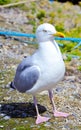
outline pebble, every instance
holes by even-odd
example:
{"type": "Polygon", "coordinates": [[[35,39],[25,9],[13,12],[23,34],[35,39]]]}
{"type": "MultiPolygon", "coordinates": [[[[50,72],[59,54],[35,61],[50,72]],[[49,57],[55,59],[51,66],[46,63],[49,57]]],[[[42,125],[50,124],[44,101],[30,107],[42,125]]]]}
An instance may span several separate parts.
{"type": "Polygon", "coordinates": [[[14,130],[16,130],[16,128],[11,129],[14,130]]]}
{"type": "Polygon", "coordinates": [[[75,84],[71,84],[70,88],[76,89],[76,85],[75,84]]]}
{"type": "Polygon", "coordinates": [[[2,119],[9,120],[10,118],[10,116],[6,116],[2,119]]]}
{"type": "Polygon", "coordinates": [[[27,119],[25,122],[24,120],[24,123],[28,123],[27,119]]]}
{"type": "Polygon", "coordinates": [[[74,98],[79,99],[81,99],[81,95],[78,93],[73,93],[74,98]]]}
{"type": "Polygon", "coordinates": [[[7,114],[1,113],[0,116],[3,117],[7,114]]]}
{"type": "Polygon", "coordinates": [[[66,128],[62,128],[62,130],[66,130],[66,128]]]}
{"type": "Polygon", "coordinates": [[[11,95],[10,97],[4,97],[3,100],[6,101],[10,100],[11,99],[11,95]]]}
{"type": "Polygon", "coordinates": [[[57,87],[56,90],[58,92],[62,92],[63,91],[63,87],[57,87]]]}
{"type": "Polygon", "coordinates": [[[47,123],[43,126],[50,127],[51,125],[51,123],[49,122],[45,122],[47,123]]]}
{"type": "Polygon", "coordinates": [[[1,103],[0,105],[0,109],[2,107],[1,103]]]}
{"type": "Polygon", "coordinates": [[[5,88],[10,88],[10,86],[11,82],[7,83],[9,84],[6,84],[5,88]]]}
{"type": "Polygon", "coordinates": [[[4,44],[0,43],[0,48],[4,46],[2,45],[4,44]]]}
{"type": "Polygon", "coordinates": [[[72,82],[74,82],[76,78],[75,76],[67,76],[66,75],[65,80],[72,82]]]}
{"type": "Polygon", "coordinates": [[[2,125],[0,125],[0,128],[4,128],[4,126],[2,125]]]}
{"type": "Polygon", "coordinates": [[[34,128],[35,126],[33,123],[30,127],[30,128],[34,128]]]}

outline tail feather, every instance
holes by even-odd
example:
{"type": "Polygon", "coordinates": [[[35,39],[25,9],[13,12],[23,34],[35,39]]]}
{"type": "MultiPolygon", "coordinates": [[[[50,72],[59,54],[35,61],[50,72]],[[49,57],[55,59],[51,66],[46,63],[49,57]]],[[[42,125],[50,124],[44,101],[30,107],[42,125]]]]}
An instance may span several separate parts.
{"type": "Polygon", "coordinates": [[[14,90],[16,89],[14,86],[13,82],[10,83],[10,88],[14,90]]]}

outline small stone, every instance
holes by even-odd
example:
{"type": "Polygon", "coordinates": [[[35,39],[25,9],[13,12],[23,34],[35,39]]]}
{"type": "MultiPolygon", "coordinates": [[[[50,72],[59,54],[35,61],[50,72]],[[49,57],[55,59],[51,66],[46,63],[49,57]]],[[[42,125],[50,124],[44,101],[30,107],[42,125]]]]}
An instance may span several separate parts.
{"type": "Polygon", "coordinates": [[[29,127],[34,128],[36,126],[33,124],[29,127]]]}
{"type": "Polygon", "coordinates": [[[69,127],[67,123],[65,126],[64,124],[64,128],[69,129],[69,127]]]}
{"type": "Polygon", "coordinates": [[[0,116],[3,117],[6,115],[3,113],[1,113],[0,116]]]}
{"type": "Polygon", "coordinates": [[[24,120],[24,123],[28,123],[27,119],[25,122],[24,120]]]}
{"type": "Polygon", "coordinates": [[[65,80],[69,81],[74,82],[76,78],[75,76],[67,76],[66,75],[65,80]]]}
{"type": "Polygon", "coordinates": [[[66,128],[62,128],[62,130],[66,130],[66,128]]]}
{"type": "Polygon", "coordinates": [[[51,125],[51,123],[49,122],[45,122],[47,123],[43,126],[50,127],[51,125]]]}
{"type": "Polygon", "coordinates": [[[0,47],[3,47],[3,45],[4,44],[0,43],[0,47]]]}
{"type": "Polygon", "coordinates": [[[12,82],[10,82],[4,87],[6,88],[10,88],[10,83],[12,82]]]}
{"type": "Polygon", "coordinates": [[[3,128],[5,126],[1,125],[0,124],[0,128],[3,128]]]}
{"type": "Polygon", "coordinates": [[[73,94],[74,98],[81,99],[81,95],[79,93],[75,93],[75,91],[73,94]]]}
{"type": "Polygon", "coordinates": [[[0,108],[2,106],[0,103],[0,108]]]}
{"type": "Polygon", "coordinates": [[[9,120],[10,118],[10,116],[5,116],[4,118],[5,120],[9,120]]]}
{"type": "Polygon", "coordinates": [[[12,98],[10,97],[4,97],[3,100],[6,101],[10,100],[12,98]]]}
{"type": "Polygon", "coordinates": [[[16,130],[16,128],[11,129],[14,130],[16,130]]]}
{"type": "Polygon", "coordinates": [[[58,92],[62,92],[63,88],[61,87],[57,87],[56,90],[58,92]]]}

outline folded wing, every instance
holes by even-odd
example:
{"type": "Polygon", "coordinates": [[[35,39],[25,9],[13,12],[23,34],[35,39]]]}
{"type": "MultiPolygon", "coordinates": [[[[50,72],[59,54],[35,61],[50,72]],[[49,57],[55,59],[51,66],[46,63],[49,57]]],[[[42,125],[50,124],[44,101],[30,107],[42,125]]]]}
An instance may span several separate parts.
{"type": "Polygon", "coordinates": [[[40,68],[36,65],[32,65],[34,64],[30,61],[32,61],[31,58],[27,58],[23,60],[19,65],[16,71],[16,74],[13,82],[14,86],[18,91],[23,93],[27,91],[28,90],[32,89],[33,87],[36,83],[39,78],[40,74],[40,68]]]}

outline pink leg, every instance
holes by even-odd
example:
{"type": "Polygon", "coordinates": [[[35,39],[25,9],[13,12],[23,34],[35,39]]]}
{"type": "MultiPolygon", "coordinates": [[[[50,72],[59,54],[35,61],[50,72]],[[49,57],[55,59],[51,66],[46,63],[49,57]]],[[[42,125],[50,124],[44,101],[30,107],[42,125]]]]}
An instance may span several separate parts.
{"type": "Polygon", "coordinates": [[[42,117],[39,113],[37,105],[37,101],[34,95],[33,99],[34,97],[34,102],[36,109],[37,115],[36,124],[39,124],[47,121],[51,118],[47,117],[42,117]]]}
{"type": "Polygon", "coordinates": [[[49,97],[51,101],[53,108],[54,117],[68,117],[70,114],[57,111],[55,105],[53,98],[53,94],[52,91],[49,91],[49,97]]]}

